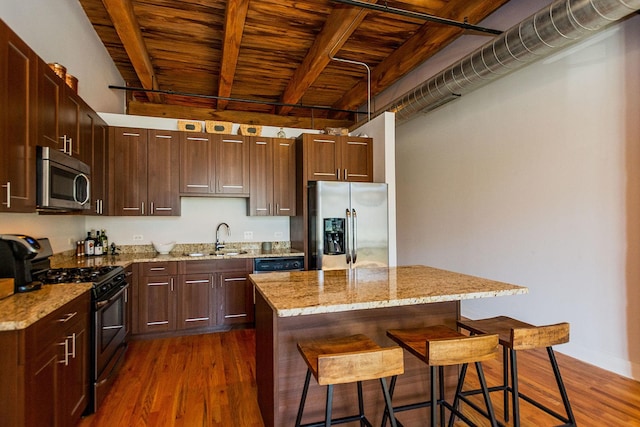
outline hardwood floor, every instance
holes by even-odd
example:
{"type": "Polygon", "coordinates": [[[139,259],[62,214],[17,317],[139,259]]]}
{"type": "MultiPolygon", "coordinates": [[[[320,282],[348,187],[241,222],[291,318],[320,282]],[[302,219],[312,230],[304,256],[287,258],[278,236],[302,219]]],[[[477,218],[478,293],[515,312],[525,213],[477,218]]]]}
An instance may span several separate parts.
{"type": "MultiPolygon", "coordinates": [[[[254,331],[249,329],[202,335],[144,341],[132,341],[122,370],[111,391],[97,413],[82,420],[79,427],[148,426],[202,426],[259,427],[263,425],[256,399],[254,331]]],[[[640,426],[640,383],[611,373],[560,354],[556,353],[578,426],[640,426]]],[[[519,352],[519,367],[521,391],[554,407],[559,411],[553,377],[544,351],[519,352]]],[[[526,403],[521,403],[522,427],[558,425],[555,420],[526,403]]],[[[490,385],[498,384],[501,374],[500,359],[482,363],[490,385]]],[[[501,394],[493,393],[492,400],[499,416],[503,413],[501,394]]],[[[469,387],[475,380],[475,369],[469,369],[469,387]]],[[[480,425],[488,425],[486,421],[475,417],[480,425]]]]}

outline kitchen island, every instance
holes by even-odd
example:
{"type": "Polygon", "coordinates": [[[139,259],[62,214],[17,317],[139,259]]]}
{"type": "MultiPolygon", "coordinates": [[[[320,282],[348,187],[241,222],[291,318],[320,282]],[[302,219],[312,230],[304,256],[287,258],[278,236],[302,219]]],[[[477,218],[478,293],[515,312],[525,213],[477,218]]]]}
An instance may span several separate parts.
{"type": "MultiPolygon", "coordinates": [[[[363,333],[385,347],[395,344],[386,337],[386,329],[444,324],[453,327],[460,314],[460,300],[522,294],[529,292],[527,288],[424,266],[347,270],[315,271],[274,273],[249,276],[255,286],[256,310],[256,378],[258,389],[258,401],[266,427],[292,425],[295,419],[307,368],[296,348],[297,341],[303,338],[329,337],[363,333]]],[[[427,387],[428,371],[416,358],[405,356],[405,373],[398,381],[394,398],[394,405],[411,402],[428,397],[427,387]]],[[[357,396],[354,385],[341,385],[334,389],[334,417],[350,415],[357,406],[357,396]]],[[[308,396],[303,423],[323,419],[325,389],[312,381],[308,396]]],[[[384,406],[377,381],[364,383],[365,411],[375,424],[380,422],[380,409],[384,406]]],[[[402,412],[398,417],[406,426],[423,424],[427,413],[422,410],[402,412]]],[[[447,387],[455,385],[457,371],[451,368],[446,375],[447,387]]]]}

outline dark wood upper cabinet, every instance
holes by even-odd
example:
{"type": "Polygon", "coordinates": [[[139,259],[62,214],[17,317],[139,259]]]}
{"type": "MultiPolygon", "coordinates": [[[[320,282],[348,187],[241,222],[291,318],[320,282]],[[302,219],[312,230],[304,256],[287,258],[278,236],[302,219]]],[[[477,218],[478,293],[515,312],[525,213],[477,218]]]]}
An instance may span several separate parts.
{"type": "Polygon", "coordinates": [[[76,92],[67,85],[41,58],[38,62],[38,87],[37,91],[38,131],[37,145],[50,147],[88,162],[90,157],[91,140],[86,140],[88,134],[81,131],[81,123],[84,119],[82,111],[89,108],[76,92]]]}
{"type": "Polygon", "coordinates": [[[36,109],[37,105],[36,90],[37,76],[37,56],[19,37],[0,21],[0,185],[0,212],[35,212],[35,142],[37,131],[36,109]]]}
{"type": "Polygon", "coordinates": [[[92,208],[89,214],[98,215],[108,215],[110,206],[108,195],[109,182],[108,167],[108,126],[93,110],[83,112],[86,121],[81,128],[85,131],[89,130],[84,126],[91,124],[90,135],[90,139],[92,143],[90,147],[90,159],[89,163],[91,167],[91,190],[92,208]]]}
{"type": "Polygon", "coordinates": [[[252,137],[250,148],[250,184],[249,215],[258,216],[295,216],[295,176],[296,172],[295,141],[287,139],[262,137],[252,137]]]}
{"type": "Polygon", "coordinates": [[[179,182],[179,132],[116,127],[109,130],[113,155],[110,162],[114,185],[114,214],[129,216],[175,216],[180,215],[179,182]]]}
{"type": "Polygon", "coordinates": [[[180,193],[187,195],[210,195],[215,193],[215,145],[211,138],[211,134],[188,132],[181,132],[180,137],[180,193]]]}
{"type": "Polygon", "coordinates": [[[216,192],[220,194],[228,194],[238,196],[249,196],[249,145],[250,137],[246,137],[233,135],[220,135],[216,134],[212,136],[212,140],[216,142],[216,192]]]}
{"type": "Polygon", "coordinates": [[[184,195],[205,196],[212,196],[219,195],[224,196],[245,197],[249,196],[249,137],[189,132],[182,132],[180,138],[180,193],[184,195]]]}
{"type": "Polygon", "coordinates": [[[310,181],[348,181],[373,182],[373,144],[371,138],[343,136],[303,134],[304,158],[306,162],[306,179],[310,181]]]}

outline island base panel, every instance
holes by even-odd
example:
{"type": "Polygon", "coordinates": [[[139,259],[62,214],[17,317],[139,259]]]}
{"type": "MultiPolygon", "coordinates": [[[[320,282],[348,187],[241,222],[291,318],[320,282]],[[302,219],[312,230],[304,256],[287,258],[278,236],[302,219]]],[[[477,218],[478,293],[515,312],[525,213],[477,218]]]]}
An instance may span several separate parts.
{"type": "MultiPolygon", "coordinates": [[[[289,426],[294,423],[304,383],[306,366],[296,347],[296,343],[302,339],[341,336],[356,334],[365,334],[382,346],[397,345],[386,336],[386,330],[443,324],[455,328],[459,313],[459,302],[433,303],[407,306],[289,317],[278,317],[257,291],[256,298],[256,371],[259,404],[266,426],[289,426]]],[[[399,377],[393,401],[394,406],[429,398],[428,386],[429,376],[427,365],[405,352],[405,373],[399,377]]],[[[342,417],[357,412],[357,394],[355,384],[336,385],[334,389],[333,417],[342,417]]],[[[326,387],[319,386],[312,378],[302,423],[323,420],[326,397],[326,387]]],[[[380,423],[384,404],[379,381],[363,382],[365,412],[375,425],[380,423]]],[[[429,414],[429,407],[397,414],[404,426],[423,425],[429,414]]],[[[445,370],[445,382],[448,393],[454,391],[458,372],[456,366],[445,370]]]]}

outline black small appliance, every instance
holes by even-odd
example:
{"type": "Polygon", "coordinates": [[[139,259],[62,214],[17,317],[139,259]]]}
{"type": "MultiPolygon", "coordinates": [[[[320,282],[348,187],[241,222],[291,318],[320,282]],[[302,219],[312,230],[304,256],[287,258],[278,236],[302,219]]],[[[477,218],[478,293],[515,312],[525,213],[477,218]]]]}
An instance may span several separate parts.
{"type": "Polygon", "coordinates": [[[13,234],[0,234],[0,278],[14,278],[15,293],[20,293],[33,291],[41,288],[42,283],[32,279],[32,267],[31,260],[37,256],[41,248],[39,242],[30,236],[13,234]]]}

